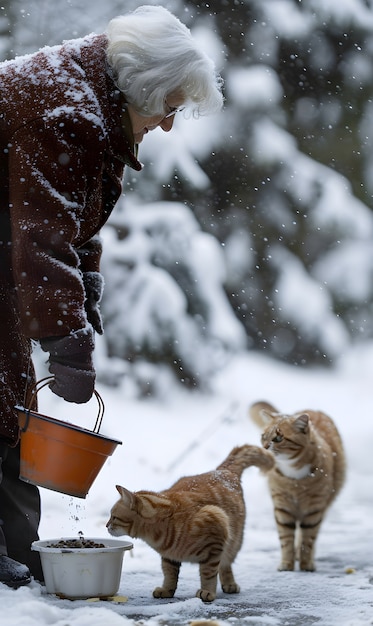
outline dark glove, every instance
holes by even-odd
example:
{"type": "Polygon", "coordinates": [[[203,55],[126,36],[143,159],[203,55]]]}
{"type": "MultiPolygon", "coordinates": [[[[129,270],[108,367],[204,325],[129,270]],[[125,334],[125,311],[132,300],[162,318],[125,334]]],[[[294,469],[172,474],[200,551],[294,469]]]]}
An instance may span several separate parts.
{"type": "Polygon", "coordinates": [[[41,348],[45,351],[49,352],[49,371],[54,377],[50,387],[55,394],[70,402],[81,403],[88,402],[93,393],[95,384],[95,372],[92,359],[92,354],[94,347],[94,331],[89,327],[76,331],[67,336],[40,339],[41,348]]]}
{"type": "Polygon", "coordinates": [[[103,334],[103,328],[99,305],[103,294],[104,282],[103,276],[98,272],[83,272],[83,281],[86,294],[85,307],[87,318],[89,322],[97,333],[101,335],[103,334]]]}

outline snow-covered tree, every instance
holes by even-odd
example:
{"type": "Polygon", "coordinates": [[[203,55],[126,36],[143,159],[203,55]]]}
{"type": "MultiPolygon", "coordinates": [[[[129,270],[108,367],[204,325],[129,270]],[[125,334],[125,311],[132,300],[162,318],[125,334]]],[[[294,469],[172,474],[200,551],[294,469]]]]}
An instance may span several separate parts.
{"type": "Polygon", "coordinates": [[[224,291],[225,267],[223,251],[215,238],[202,231],[192,212],[182,203],[161,202],[139,207],[124,203],[110,223],[112,227],[105,229],[103,267],[107,282],[102,307],[108,356],[118,357],[136,364],[145,360],[158,365],[154,370],[155,377],[160,363],[166,363],[187,386],[207,387],[211,374],[224,364],[228,355],[246,348],[246,335],[242,326],[235,316],[224,291]]]}

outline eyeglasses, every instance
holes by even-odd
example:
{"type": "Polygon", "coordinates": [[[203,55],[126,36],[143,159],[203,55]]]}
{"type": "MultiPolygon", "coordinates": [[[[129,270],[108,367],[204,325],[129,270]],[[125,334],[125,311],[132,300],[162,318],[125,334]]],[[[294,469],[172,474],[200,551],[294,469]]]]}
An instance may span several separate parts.
{"type": "Polygon", "coordinates": [[[167,102],[168,101],[165,101],[165,106],[170,110],[165,114],[164,119],[169,118],[173,116],[177,113],[182,112],[185,108],[185,106],[174,107],[170,107],[167,102]]]}

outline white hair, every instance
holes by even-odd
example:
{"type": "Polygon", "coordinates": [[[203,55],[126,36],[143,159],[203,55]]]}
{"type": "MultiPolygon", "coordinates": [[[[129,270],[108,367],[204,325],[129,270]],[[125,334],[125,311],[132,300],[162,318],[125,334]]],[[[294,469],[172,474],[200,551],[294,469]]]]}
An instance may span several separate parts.
{"type": "Polygon", "coordinates": [[[216,74],[213,61],[198,47],[189,30],[180,20],[163,7],[145,5],[126,15],[118,16],[109,22],[106,32],[108,38],[107,59],[112,70],[117,87],[124,93],[127,101],[142,115],[151,116],[163,113],[167,96],[174,92],[181,93],[195,116],[218,112],[224,103],[221,91],[223,80],[216,74]]]}

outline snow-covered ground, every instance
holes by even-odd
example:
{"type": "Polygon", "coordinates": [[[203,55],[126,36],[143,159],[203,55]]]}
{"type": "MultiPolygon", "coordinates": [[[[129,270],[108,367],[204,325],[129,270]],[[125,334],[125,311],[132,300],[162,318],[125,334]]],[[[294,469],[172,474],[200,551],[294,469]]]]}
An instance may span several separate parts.
{"type": "MultiPolygon", "coordinates": [[[[343,437],[348,459],[348,477],[345,487],[326,518],[317,544],[316,573],[278,572],[279,546],[265,477],[254,467],[245,471],[244,480],[247,509],[247,519],[244,544],[234,564],[234,572],[242,590],[239,595],[226,595],[219,590],[217,600],[209,606],[194,597],[199,583],[197,566],[186,564],[182,566],[176,597],[171,600],[154,600],[151,591],[161,581],[160,558],[143,541],[133,539],[134,549],[125,555],[119,594],[128,600],[116,603],[62,600],[45,593],[45,589],[36,582],[15,591],[0,584],[1,626],[74,626],[186,624],[198,620],[216,620],[219,625],[310,626],[367,626],[373,623],[373,539],[372,535],[373,501],[371,484],[373,437],[373,397],[372,388],[373,348],[368,346],[363,350],[350,353],[334,371],[300,369],[280,364],[256,354],[244,353],[216,376],[211,394],[189,393],[171,388],[163,400],[138,400],[129,397],[119,388],[97,387],[106,405],[102,433],[120,439],[123,443],[106,463],[85,500],[42,489],[43,517],[40,532],[41,539],[76,535],[81,530],[86,537],[107,537],[105,525],[112,505],[117,498],[115,484],[119,483],[132,490],[165,488],[182,475],[202,472],[213,468],[222,461],[233,446],[244,442],[259,443],[259,433],[247,416],[248,404],[259,399],[266,399],[286,413],[308,408],[322,409],[333,417],[343,437]]],[[[83,406],[68,405],[45,389],[39,395],[41,412],[89,427],[93,426],[96,411],[95,400],[83,406]]]]}

